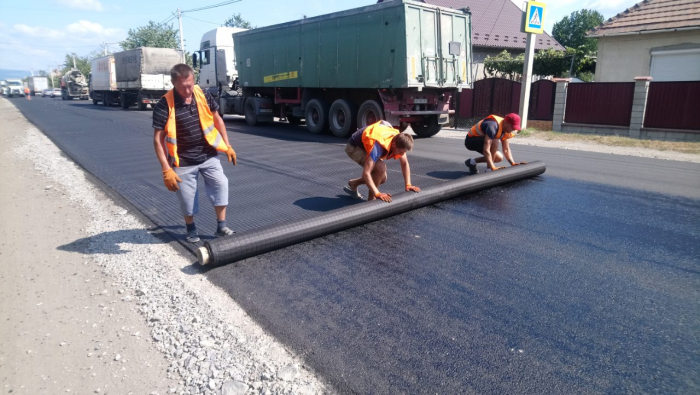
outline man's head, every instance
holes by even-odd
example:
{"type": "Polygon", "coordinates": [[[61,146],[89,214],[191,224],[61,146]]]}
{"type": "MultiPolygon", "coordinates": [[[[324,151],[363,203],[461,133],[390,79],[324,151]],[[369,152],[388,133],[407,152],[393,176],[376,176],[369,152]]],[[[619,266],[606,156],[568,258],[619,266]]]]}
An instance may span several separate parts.
{"type": "Polygon", "coordinates": [[[188,64],[177,64],[170,70],[171,80],[175,90],[181,98],[187,99],[192,96],[194,85],[194,71],[188,64]]]}
{"type": "Polygon", "coordinates": [[[503,133],[511,133],[515,136],[521,129],[521,119],[518,114],[512,113],[506,115],[504,119],[503,126],[503,133]]]}
{"type": "Polygon", "coordinates": [[[411,135],[404,133],[400,133],[392,139],[391,148],[391,153],[396,155],[403,156],[407,151],[412,151],[413,145],[413,138],[411,135]]]}

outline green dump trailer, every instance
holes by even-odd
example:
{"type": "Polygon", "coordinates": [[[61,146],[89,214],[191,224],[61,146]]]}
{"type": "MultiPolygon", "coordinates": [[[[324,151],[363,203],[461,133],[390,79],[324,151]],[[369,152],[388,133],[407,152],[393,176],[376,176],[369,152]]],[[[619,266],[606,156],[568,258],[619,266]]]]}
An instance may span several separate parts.
{"type": "Polygon", "coordinates": [[[245,115],[249,125],[272,120],[276,116],[298,124],[304,119],[310,132],[317,133],[330,129],[336,136],[343,137],[362,127],[384,118],[403,131],[409,124],[418,136],[427,137],[436,134],[454,112],[449,108],[456,92],[471,86],[471,17],[468,11],[445,8],[407,0],[392,0],[364,7],[232,34],[238,79],[221,96],[222,112],[245,115]]]}

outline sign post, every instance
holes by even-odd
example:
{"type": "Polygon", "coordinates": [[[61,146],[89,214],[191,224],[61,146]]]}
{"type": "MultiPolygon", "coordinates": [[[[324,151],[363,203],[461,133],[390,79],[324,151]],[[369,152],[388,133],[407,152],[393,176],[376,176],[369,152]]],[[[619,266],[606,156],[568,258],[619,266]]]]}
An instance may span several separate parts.
{"type": "Polygon", "coordinates": [[[546,7],[544,3],[533,1],[527,1],[521,31],[527,34],[525,57],[523,70],[520,103],[521,128],[526,128],[528,117],[530,92],[536,40],[536,34],[543,33],[544,12],[546,7]]]}

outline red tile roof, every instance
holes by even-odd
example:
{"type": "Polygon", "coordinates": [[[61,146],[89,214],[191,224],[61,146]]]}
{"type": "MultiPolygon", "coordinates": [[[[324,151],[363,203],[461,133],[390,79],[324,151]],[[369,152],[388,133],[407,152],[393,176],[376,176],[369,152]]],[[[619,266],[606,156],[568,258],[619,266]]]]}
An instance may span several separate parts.
{"type": "MultiPolygon", "coordinates": [[[[456,9],[461,9],[469,7],[472,15],[472,46],[483,47],[525,49],[526,41],[526,34],[521,32],[520,28],[523,11],[510,0],[421,0],[428,4],[456,9]]],[[[537,35],[536,49],[543,49],[552,48],[559,50],[565,49],[555,39],[546,33],[537,35]]]]}
{"type": "Polygon", "coordinates": [[[700,0],[645,0],[617,15],[596,28],[588,32],[589,37],[597,37],[612,34],[646,32],[679,28],[700,28],[700,0]]]}

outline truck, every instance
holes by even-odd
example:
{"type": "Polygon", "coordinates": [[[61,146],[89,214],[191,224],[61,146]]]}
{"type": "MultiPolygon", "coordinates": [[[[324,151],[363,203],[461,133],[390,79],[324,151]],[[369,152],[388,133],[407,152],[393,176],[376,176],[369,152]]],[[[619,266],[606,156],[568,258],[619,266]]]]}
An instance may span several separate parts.
{"type": "Polygon", "coordinates": [[[71,68],[61,79],[61,96],[62,100],[71,100],[75,98],[78,98],[82,100],[87,100],[89,97],[89,92],[87,80],[82,72],[76,68],[71,68]]]}
{"type": "Polygon", "coordinates": [[[7,88],[7,97],[20,96],[24,96],[24,87],[21,79],[6,79],[7,88]]]}
{"type": "Polygon", "coordinates": [[[204,34],[201,40],[200,46],[200,50],[196,52],[198,57],[199,71],[199,86],[216,97],[220,97],[223,90],[227,87],[231,87],[237,76],[236,65],[234,59],[234,48],[232,35],[235,33],[248,30],[243,28],[223,27],[219,27],[204,34]]]}
{"type": "Polygon", "coordinates": [[[48,78],[39,76],[30,76],[27,81],[30,92],[30,95],[35,96],[38,92],[38,94],[42,95],[44,90],[48,88],[49,84],[48,83],[48,78]]]}
{"type": "MultiPolygon", "coordinates": [[[[471,86],[471,15],[468,10],[456,10],[409,0],[393,0],[368,6],[266,27],[232,33],[234,66],[231,70],[227,52],[211,49],[203,38],[195,60],[203,67],[213,64],[216,69],[216,83],[222,85],[219,100],[222,114],[243,115],[249,125],[273,121],[275,116],[292,124],[298,124],[305,120],[309,132],[320,133],[328,129],[337,137],[345,137],[356,130],[383,119],[403,131],[410,125],[417,137],[429,137],[435,135],[454,113],[451,105],[456,93],[471,86]]],[[[207,73],[201,71],[199,83],[211,89],[211,76],[208,84],[202,84],[207,73]]]]}
{"type": "Polygon", "coordinates": [[[107,55],[91,61],[91,72],[89,75],[89,88],[93,104],[96,105],[100,102],[105,106],[109,106],[113,104],[120,104],[120,93],[117,87],[116,76],[115,59],[113,55],[107,55]]]}
{"type": "Polygon", "coordinates": [[[139,47],[134,49],[123,51],[114,54],[116,73],[116,84],[120,95],[119,99],[123,109],[127,109],[133,105],[137,105],[139,110],[146,110],[149,104],[155,105],[167,91],[173,88],[170,75],[171,68],[179,63],[184,63],[184,53],[179,50],[164,48],[139,47]]]}

